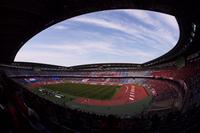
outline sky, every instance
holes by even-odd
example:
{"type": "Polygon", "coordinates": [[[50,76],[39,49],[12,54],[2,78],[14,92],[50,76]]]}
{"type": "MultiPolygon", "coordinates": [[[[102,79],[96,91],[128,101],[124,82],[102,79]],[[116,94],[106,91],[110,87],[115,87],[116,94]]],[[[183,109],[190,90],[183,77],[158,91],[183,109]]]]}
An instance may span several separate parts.
{"type": "Polygon", "coordinates": [[[151,11],[139,10],[131,10],[128,9],[124,10],[110,10],[91,13],[82,15],[65,20],[50,27],[42,31],[25,43],[25,45],[20,49],[15,58],[15,61],[32,62],[50,64],[65,66],[70,66],[86,64],[101,63],[144,63],[154,59],[166,53],[174,47],[178,41],[179,37],[179,28],[175,17],[165,14],[151,11]]]}

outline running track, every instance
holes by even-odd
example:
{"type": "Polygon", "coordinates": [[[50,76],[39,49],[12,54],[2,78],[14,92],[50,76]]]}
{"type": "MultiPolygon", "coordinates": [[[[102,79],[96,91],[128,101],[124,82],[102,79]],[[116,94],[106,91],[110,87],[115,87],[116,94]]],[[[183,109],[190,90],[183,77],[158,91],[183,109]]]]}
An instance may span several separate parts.
{"type": "Polygon", "coordinates": [[[105,106],[120,105],[133,103],[143,99],[144,97],[148,96],[147,92],[146,91],[143,87],[137,86],[130,84],[125,84],[127,85],[122,85],[122,86],[119,91],[115,94],[111,100],[98,100],[86,98],[80,97],[73,100],[73,102],[81,104],[90,105],[105,106]]]}

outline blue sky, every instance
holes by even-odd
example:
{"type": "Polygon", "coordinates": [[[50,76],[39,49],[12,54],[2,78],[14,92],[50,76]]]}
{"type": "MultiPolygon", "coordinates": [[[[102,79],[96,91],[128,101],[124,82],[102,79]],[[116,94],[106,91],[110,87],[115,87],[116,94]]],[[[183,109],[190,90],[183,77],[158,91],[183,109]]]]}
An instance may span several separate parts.
{"type": "Polygon", "coordinates": [[[104,11],[87,14],[75,17],[61,22],[41,32],[28,41],[19,51],[15,58],[15,61],[35,62],[40,63],[52,64],[64,66],[69,66],[85,64],[100,63],[143,63],[159,57],[167,52],[175,46],[179,38],[179,28],[175,17],[169,15],[156,12],[141,10],[110,10],[108,11],[104,11]]]}

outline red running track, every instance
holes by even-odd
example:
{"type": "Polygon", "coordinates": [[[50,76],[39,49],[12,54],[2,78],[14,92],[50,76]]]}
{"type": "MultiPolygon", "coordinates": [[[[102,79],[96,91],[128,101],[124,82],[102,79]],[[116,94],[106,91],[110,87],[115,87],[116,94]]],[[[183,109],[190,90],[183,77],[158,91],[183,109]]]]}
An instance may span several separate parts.
{"type": "Polygon", "coordinates": [[[137,86],[130,84],[125,84],[127,85],[123,85],[117,93],[115,94],[111,100],[98,100],[86,98],[80,97],[73,100],[73,102],[81,104],[89,105],[106,106],[120,105],[132,103],[136,102],[143,99],[144,97],[148,96],[147,92],[146,92],[145,88],[138,86],[137,86]]]}

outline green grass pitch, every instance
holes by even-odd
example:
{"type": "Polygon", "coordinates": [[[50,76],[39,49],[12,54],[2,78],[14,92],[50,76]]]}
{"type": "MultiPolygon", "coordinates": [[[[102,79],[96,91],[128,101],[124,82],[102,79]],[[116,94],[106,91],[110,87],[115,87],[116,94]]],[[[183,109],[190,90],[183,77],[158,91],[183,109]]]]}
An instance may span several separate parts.
{"type": "Polygon", "coordinates": [[[32,88],[32,92],[42,97],[55,103],[56,104],[74,109],[83,110],[81,111],[96,113],[100,114],[107,115],[111,114],[119,116],[128,115],[133,116],[148,108],[151,103],[152,99],[152,96],[150,95],[141,100],[131,104],[127,104],[114,106],[108,106],[86,105],[80,103],[76,103],[72,101],[78,97],[82,97],[100,100],[107,100],[111,99],[120,88],[120,86],[102,85],[94,85],[88,84],[72,83],[66,82],[64,83],[54,84],[48,85],[44,85],[37,88],[32,88]],[[55,92],[61,94],[65,96],[64,98],[57,98],[54,96],[50,96],[46,94],[41,93],[38,88],[41,88],[49,91],[50,92],[55,92]]]}
{"type": "Polygon", "coordinates": [[[102,85],[93,85],[89,84],[71,83],[59,83],[61,84],[56,84],[46,85],[39,88],[43,88],[54,91],[58,91],[60,93],[64,94],[66,96],[78,97],[82,97],[94,99],[101,100],[107,100],[111,99],[118,90],[119,90],[120,86],[102,85]]]}

